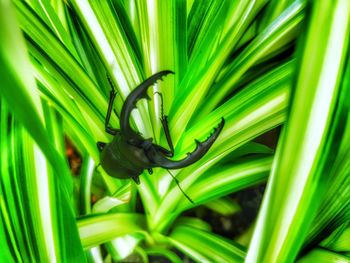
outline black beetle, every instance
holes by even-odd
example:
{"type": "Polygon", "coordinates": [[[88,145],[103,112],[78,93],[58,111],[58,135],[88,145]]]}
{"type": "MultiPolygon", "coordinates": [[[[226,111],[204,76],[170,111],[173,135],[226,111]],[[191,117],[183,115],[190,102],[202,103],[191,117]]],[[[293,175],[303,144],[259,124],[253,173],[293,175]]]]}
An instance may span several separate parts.
{"type": "MultiPolygon", "coordinates": [[[[194,163],[204,156],[217,138],[223,127],[225,122],[223,118],[218,126],[210,136],[204,142],[195,141],[197,145],[194,151],[188,154],[186,158],[176,161],[167,158],[174,156],[174,149],[169,130],[166,116],[162,114],[161,121],[170,151],[159,145],[152,143],[152,138],[145,139],[131,128],[129,121],[132,110],[136,107],[136,103],[141,99],[151,99],[147,94],[147,89],[157,82],[156,81],[169,74],[174,74],[172,71],[166,70],[155,74],[143,82],[128,95],[123,105],[120,116],[120,130],[115,129],[110,127],[109,122],[113,106],[113,102],[116,94],[112,84],[112,89],[110,93],[109,104],[105,120],[105,131],[114,136],[113,140],[109,143],[98,142],[97,145],[100,152],[100,163],[104,170],[111,176],[121,179],[131,178],[138,184],[140,183],[139,176],[146,168],[151,175],[153,167],[160,167],[168,169],[179,169],[190,165],[194,163]]],[[[157,92],[162,97],[161,94],[157,92]]]]}

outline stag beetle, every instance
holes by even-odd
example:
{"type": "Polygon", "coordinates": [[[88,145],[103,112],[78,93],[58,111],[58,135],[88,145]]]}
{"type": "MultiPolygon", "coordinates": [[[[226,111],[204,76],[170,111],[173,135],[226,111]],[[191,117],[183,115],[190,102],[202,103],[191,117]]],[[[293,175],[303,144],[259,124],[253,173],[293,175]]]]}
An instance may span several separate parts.
{"type": "MultiPolygon", "coordinates": [[[[193,152],[189,153],[184,159],[175,161],[170,159],[174,154],[174,149],[168,126],[167,117],[162,112],[161,121],[170,151],[159,145],[152,143],[152,138],[145,139],[138,133],[131,128],[129,121],[132,110],[136,108],[136,103],[141,99],[151,100],[147,93],[147,89],[168,74],[175,74],[172,71],[166,70],[157,73],[148,78],[132,91],[127,97],[122,107],[120,118],[120,130],[110,127],[109,123],[116,94],[115,90],[110,80],[112,88],[110,95],[108,108],[105,120],[105,131],[114,136],[111,143],[97,142],[97,146],[100,152],[100,163],[104,170],[111,176],[121,179],[131,178],[138,184],[140,183],[139,176],[146,168],[151,175],[153,167],[160,167],[168,169],[179,169],[193,164],[205,155],[219,135],[223,127],[225,122],[223,118],[212,134],[203,142],[195,140],[197,146],[193,152]]],[[[157,92],[160,96],[162,94],[157,92]]]]}

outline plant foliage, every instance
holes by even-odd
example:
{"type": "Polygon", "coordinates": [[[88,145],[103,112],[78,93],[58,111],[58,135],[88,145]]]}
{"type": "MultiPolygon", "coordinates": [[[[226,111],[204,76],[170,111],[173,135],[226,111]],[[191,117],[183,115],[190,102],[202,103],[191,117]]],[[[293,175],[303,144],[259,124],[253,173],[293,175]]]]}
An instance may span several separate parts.
{"type": "Polygon", "coordinates": [[[350,69],[350,4],[349,0],[323,1],[291,0],[233,0],[174,0],[162,1],[128,0],[87,1],[74,0],[2,0],[0,4],[0,212],[0,262],[103,262],[120,261],[126,258],[147,262],[160,255],[173,262],[181,262],[186,257],[199,262],[330,262],[350,262],[349,228],[350,212],[350,119],[349,115],[350,69]],[[157,144],[165,145],[166,141],[160,119],[162,113],[160,97],[152,95],[157,91],[163,94],[164,106],[175,148],[175,159],[181,158],[195,147],[194,139],[204,140],[223,116],[226,122],[222,132],[208,153],[194,165],[172,172],[185,192],[194,200],[193,204],[183,195],[166,169],[157,168],[152,175],[143,172],[139,187],[130,181],[112,178],[100,168],[97,141],[109,142],[112,138],[103,130],[110,88],[108,76],[118,92],[110,125],[118,128],[120,111],[126,96],[144,79],[162,70],[171,70],[176,73],[153,87],[150,101],[141,100],[132,114],[132,124],[144,137],[152,137],[157,144]],[[191,216],[191,211],[204,207],[222,215],[232,215],[241,208],[232,199],[232,194],[262,184],[267,185],[257,219],[241,237],[224,237],[216,233],[204,219],[191,216]],[[73,175],[66,158],[65,137],[72,142],[83,159],[79,175],[73,175]],[[282,127],[276,151],[258,142],[256,138],[278,127],[282,127]]]}

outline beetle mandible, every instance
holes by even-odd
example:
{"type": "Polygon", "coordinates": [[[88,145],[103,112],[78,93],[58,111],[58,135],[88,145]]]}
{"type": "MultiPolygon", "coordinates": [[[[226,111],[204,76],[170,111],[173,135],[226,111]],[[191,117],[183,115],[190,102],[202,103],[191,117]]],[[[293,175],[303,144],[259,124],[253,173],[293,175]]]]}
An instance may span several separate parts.
{"type": "Polygon", "coordinates": [[[151,175],[153,167],[160,167],[168,169],[179,169],[191,165],[203,157],[208,151],[219,135],[223,127],[225,122],[223,118],[212,134],[206,140],[202,142],[195,140],[196,144],[195,150],[187,155],[183,160],[174,160],[168,159],[174,156],[174,149],[168,126],[167,117],[162,114],[161,121],[170,151],[159,145],[152,143],[152,138],[145,139],[138,133],[131,128],[129,120],[132,110],[136,108],[136,103],[141,99],[151,99],[147,94],[147,89],[168,74],[174,74],[174,72],[168,70],[164,70],[153,75],[147,79],[134,89],[127,97],[122,107],[120,118],[120,130],[110,127],[109,123],[113,107],[113,104],[116,94],[112,84],[112,89],[110,95],[108,108],[105,120],[105,131],[114,136],[110,143],[98,142],[97,145],[100,152],[100,163],[102,167],[110,176],[122,179],[132,178],[138,184],[140,183],[139,176],[146,168],[151,175]]]}

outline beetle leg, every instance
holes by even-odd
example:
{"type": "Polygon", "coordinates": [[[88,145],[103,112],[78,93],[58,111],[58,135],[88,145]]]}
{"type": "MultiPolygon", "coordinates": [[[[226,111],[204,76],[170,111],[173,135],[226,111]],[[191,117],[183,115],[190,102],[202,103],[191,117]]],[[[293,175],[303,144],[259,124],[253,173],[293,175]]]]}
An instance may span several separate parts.
{"type": "Polygon", "coordinates": [[[175,161],[167,159],[156,147],[151,147],[146,153],[150,161],[154,163],[155,167],[157,166],[169,169],[177,169],[185,167],[190,165],[194,163],[200,159],[206,154],[217,138],[223,128],[225,122],[223,118],[220,123],[214,130],[214,133],[209,136],[206,140],[202,142],[195,140],[197,146],[193,152],[189,153],[187,157],[181,160],[175,161]]]}
{"type": "Polygon", "coordinates": [[[139,175],[135,176],[132,177],[132,178],[137,185],[141,184],[140,183],[139,175]]]}
{"type": "Polygon", "coordinates": [[[109,121],[110,123],[111,112],[112,114],[114,100],[116,96],[116,92],[113,84],[109,76],[107,75],[108,80],[112,88],[112,89],[110,92],[108,108],[105,120],[105,131],[110,134],[112,135],[116,135],[119,131],[120,130],[110,127],[109,121]]]}
{"type": "Polygon", "coordinates": [[[97,142],[97,146],[99,151],[101,152],[105,146],[107,144],[103,142],[97,142]]]}
{"type": "Polygon", "coordinates": [[[173,143],[171,138],[169,129],[167,119],[168,116],[164,115],[161,119],[162,124],[165,134],[168,145],[170,149],[168,156],[171,157],[173,157],[174,153],[174,148],[173,143]]]}
{"type": "Polygon", "coordinates": [[[126,99],[123,105],[120,116],[120,120],[121,134],[129,143],[134,144],[140,144],[144,139],[131,128],[129,121],[132,110],[136,107],[136,103],[141,99],[150,99],[147,93],[147,89],[157,82],[157,80],[162,79],[163,76],[170,74],[174,74],[172,71],[167,70],[156,73],[147,79],[143,82],[130,93],[126,99]]]}
{"type": "Polygon", "coordinates": [[[161,118],[160,118],[163,128],[170,151],[158,145],[157,146],[157,147],[162,153],[168,157],[173,157],[174,155],[174,148],[173,143],[171,138],[169,129],[168,124],[168,116],[164,115],[163,102],[163,98],[162,93],[158,92],[153,93],[156,94],[158,94],[160,96],[161,100],[161,118]]]}

